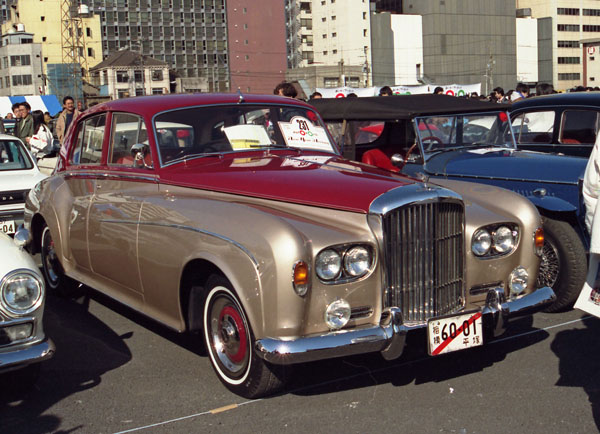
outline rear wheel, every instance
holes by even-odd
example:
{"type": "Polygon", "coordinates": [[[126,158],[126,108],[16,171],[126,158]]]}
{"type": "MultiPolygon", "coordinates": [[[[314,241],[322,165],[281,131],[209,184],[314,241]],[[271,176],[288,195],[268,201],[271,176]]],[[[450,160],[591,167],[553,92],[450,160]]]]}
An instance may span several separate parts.
{"type": "Polygon", "coordinates": [[[54,242],[49,227],[44,225],[42,232],[41,245],[41,256],[42,268],[47,287],[50,290],[61,296],[70,296],[74,294],[79,286],[79,283],[65,275],[64,270],[58,258],[54,242]]]}
{"type": "Polygon", "coordinates": [[[269,364],[256,355],[253,349],[254,338],[249,324],[243,309],[228,280],[219,275],[213,275],[208,280],[205,287],[207,295],[204,306],[203,325],[205,342],[212,365],[223,384],[233,392],[247,398],[254,398],[273,393],[283,386],[283,367],[269,364]]]}
{"type": "Polygon", "coordinates": [[[564,221],[543,217],[543,223],[544,235],[545,239],[538,278],[536,283],[538,287],[548,286],[552,288],[557,296],[556,301],[546,308],[546,312],[557,312],[569,309],[574,303],[582,288],[586,278],[587,266],[586,254],[581,240],[571,225],[564,221]]]}

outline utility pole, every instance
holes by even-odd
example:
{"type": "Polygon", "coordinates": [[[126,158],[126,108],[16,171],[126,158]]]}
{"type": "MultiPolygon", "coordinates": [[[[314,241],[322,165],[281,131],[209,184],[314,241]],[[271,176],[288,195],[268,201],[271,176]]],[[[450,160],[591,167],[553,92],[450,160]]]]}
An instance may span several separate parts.
{"type": "Polygon", "coordinates": [[[73,0],[61,0],[61,34],[62,56],[63,67],[68,71],[69,76],[66,77],[62,84],[63,97],[68,94],[74,98],[79,99],[83,99],[83,79],[85,74],[87,74],[87,60],[84,52],[85,48],[83,42],[83,28],[80,13],[87,13],[87,5],[78,6],[73,0]]]}

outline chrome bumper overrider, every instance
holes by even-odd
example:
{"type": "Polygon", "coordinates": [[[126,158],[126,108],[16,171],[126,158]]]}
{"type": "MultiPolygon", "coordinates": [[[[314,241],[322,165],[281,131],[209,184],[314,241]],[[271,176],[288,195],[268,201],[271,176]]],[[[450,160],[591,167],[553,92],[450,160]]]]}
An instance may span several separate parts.
{"type": "MultiPolygon", "coordinates": [[[[403,352],[406,336],[411,329],[420,328],[425,325],[415,326],[404,325],[400,309],[393,307],[387,309],[388,313],[380,325],[359,327],[289,340],[267,338],[258,340],[255,344],[255,349],[258,355],[265,360],[274,364],[294,364],[364,353],[380,351],[387,360],[398,358],[403,352]]],[[[505,332],[510,318],[518,317],[539,311],[555,300],[556,296],[550,287],[543,287],[530,294],[514,300],[506,300],[503,288],[497,288],[490,290],[487,295],[485,305],[482,309],[484,332],[495,337],[505,332]]]]}
{"type": "Polygon", "coordinates": [[[46,360],[52,357],[55,351],[55,346],[52,340],[47,338],[43,341],[23,348],[22,346],[15,346],[14,351],[0,352],[0,372],[4,372],[6,370],[10,370],[46,360]]]}

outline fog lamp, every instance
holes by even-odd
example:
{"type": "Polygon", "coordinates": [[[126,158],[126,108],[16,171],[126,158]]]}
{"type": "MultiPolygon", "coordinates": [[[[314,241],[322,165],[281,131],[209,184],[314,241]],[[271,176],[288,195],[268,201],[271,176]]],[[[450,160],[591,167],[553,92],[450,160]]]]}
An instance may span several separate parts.
{"type": "Polygon", "coordinates": [[[346,300],[340,299],[331,303],[327,308],[325,314],[325,320],[330,329],[339,329],[345,326],[348,322],[350,318],[351,312],[350,304],[346,300]]]}
{"type": "Polygon", "coordinates": [[[511,295],[515,296],[520,294],[527,288],[529,276],[527,271],[524,267],[520,266],[512,271],[509,277],[509,287],[511,291],[511,295]]]}

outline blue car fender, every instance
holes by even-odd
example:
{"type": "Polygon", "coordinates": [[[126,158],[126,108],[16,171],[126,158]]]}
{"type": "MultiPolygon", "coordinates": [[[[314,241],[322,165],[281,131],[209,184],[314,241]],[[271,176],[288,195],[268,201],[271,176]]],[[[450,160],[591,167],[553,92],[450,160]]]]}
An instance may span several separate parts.
{"type": "Polygon", "coordinates": [[[533,194],[525,196],[538,208],[544,210],[556,212],[570,212],[577,213],[578,208],[572,204],[560,198],[554,196],[550,196],[540,195],[533,194]]]}

